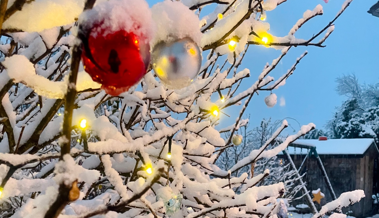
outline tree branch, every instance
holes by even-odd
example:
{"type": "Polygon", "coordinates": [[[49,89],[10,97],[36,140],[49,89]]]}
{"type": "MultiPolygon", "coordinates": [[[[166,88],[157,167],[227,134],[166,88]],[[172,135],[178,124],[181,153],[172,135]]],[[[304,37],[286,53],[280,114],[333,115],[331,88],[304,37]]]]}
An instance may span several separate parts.
{"type": "Polygon", "coordinates": [[[0,34],[1,36],[2,25],[4,21],[5,13],[7,8],[8,0],[0,0],[0,34]]]}

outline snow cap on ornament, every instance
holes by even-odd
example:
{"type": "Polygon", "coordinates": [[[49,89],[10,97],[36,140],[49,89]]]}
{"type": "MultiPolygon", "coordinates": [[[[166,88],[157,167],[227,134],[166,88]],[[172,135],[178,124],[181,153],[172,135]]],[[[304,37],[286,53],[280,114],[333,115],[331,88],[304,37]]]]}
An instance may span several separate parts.
{"type": "Polygon", "coordinates": [[[153,35],[153,28],[151,14],[147,3],[143,0],[110,0],[108,1],[99,3],[93,9],[85,11],[79,18],[80,29],[78,33],[83,45],[82,59],[85,70],[91,76],[93,80],[101,84],[103,89],[109,94],[114,95],[118,95],[138,83],[144,77],[150,61],[150,50],[149,43],[153,35]]]}
{"type": "Polygon", "coordinates": [[[155,26],[156,32],[152,41],[150,45],[153,47],[158,43],[162,41],[170,42],[185,38],[187,37],[192,39],[197,45],[200,45],[202,34],[200,30],[200,23],[199,19],[194,12],[190,10],[187,6],[178,1],[164,1],[154,5],[151,9],[153,21],[155,26]]]}
{"type": "Polygon", "coordinates": [[[152,56],[152,63],[154,71],[167,88],[178,89],[183,88],[189,85],[197,75],[201,66],[201,50],[199,46],[200,45],[201,35],[198,17],[187,7],[180,2],[164,1],[153,6],[152,11],[154,23],[157,30],[158,30],[150,45],[153,47],[152,56]]]}

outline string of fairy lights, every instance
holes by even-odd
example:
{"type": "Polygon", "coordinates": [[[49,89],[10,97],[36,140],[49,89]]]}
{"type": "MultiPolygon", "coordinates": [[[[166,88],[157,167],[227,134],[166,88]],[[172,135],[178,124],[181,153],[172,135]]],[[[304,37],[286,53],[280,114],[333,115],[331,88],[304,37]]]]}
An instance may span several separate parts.
{"type": "MultiPolygon", "coordinates": [[[[80,129],[81,133],[77,140],[78,143],[83,144],[84,151],[88,151],[88,140],[87,131],[89,126],[87,120],[83,118],[79,122],[78,128],[80,129]]],[[[265,32],[256,33],[253,31],[249,35],[253,35],[260,40],[258,43],[267,47],[268,47],[272,41],[273,37],[269,33],[265,32]]],[[[139,151],[137,151],[136,154],[142,162],[142,167],[147,175],[152,175],[154,171],[153,168],[153,164],[150,162],[146,162],[145,160],[139,151]]],[[[220,109],[216,104],[212,104],[209,108],[206,109],[200,108],[200,112],[214,117],[219,117],[220,113],[220,109]]],[[[228,47],[230,51],[234,52],[239,42],[239,37],[234,37],[227,41],[228,47]]],[[[169,163],[171,162],[172,154],[172,144],[173,136],[167,136],[168,146],[168,151],[166,157],[169,163]]],[[[236,135],[233,138],[233,144],[238,145],[242,143],[242,138],[240,135],[236,135]]],[[[195,46],[194,48],[189,49],[189,54],[196,58],[199,49],[195,46]]],[[[224,103],[226,99],[224,95],[222,94],[220,89],[217,89],[220,101],[224,103]]],[[[259,19],[265,22],[266,18],[266,14],[262,9],[259,19]]],[[[155,66],[154,70],[159,78],[159,66],[155,66]]],[[[107,93],[113,95],[114,90],[104,89],[107,93]]],[[[220,13],[217,16],[218,20],[223,19],[224,15],[220,13]]],[[[4,188],[0,186],[0,196],[2,196],[4,188]]],[[[132,42],[139,45],[138,39],[136,39],[132,42]]],[[[62,112],[58,112],[56,116],[62,116],[62,112]]],[[[172,199],[177,199],[179,195],[175,195],[172,199]]],[[[159,79],[161,79],[164,84],[165,82],[163,77],[159,79]]],[[[190,81],[190,82],[194,82],[192,76],[190,81]]],[[[83,61],[87,60],[86,59],[82,57],[83,61]]],[[[192,43],[190,40],[186,43],[192,43]]],[[[225,112],[224,114],[228,116],[225,112]]],[[[177,205],[170,203],[173,205],[177,205]]]]}

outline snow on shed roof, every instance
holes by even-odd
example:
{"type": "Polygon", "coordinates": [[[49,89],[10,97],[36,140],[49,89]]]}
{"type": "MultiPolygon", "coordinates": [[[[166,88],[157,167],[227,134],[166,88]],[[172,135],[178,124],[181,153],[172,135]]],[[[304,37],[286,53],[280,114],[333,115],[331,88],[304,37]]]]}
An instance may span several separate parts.
{"type": "MultiPolygon", "coordinates": [[[[316,147],[317,153],[321,155],[363,155],[372,143],[374,143],[374,139],[364,138],[358,139],[330,139],[322,141],[315,139],[299,139],[292,143],[293,146],[299,145],[303,145],[316,147]]],[[[293,149],[295,147],[289,146],[287,151],[291,154],[301,154],[301,149],[299,148],[293,149]]],[[[303,148],[302,154],[306,155],[307,151],[303,148]]]]}

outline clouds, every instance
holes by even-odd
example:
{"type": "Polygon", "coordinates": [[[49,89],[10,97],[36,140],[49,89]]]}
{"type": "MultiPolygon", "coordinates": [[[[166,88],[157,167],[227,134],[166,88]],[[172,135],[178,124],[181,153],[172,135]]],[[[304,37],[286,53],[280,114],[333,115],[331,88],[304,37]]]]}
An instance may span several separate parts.
{"type": "Polygon", "coordinates": [[[283,96],[280,98],[280,103],[278,104],[282,107],[284,107],[286,105],[285,98],[283,96]]]}

